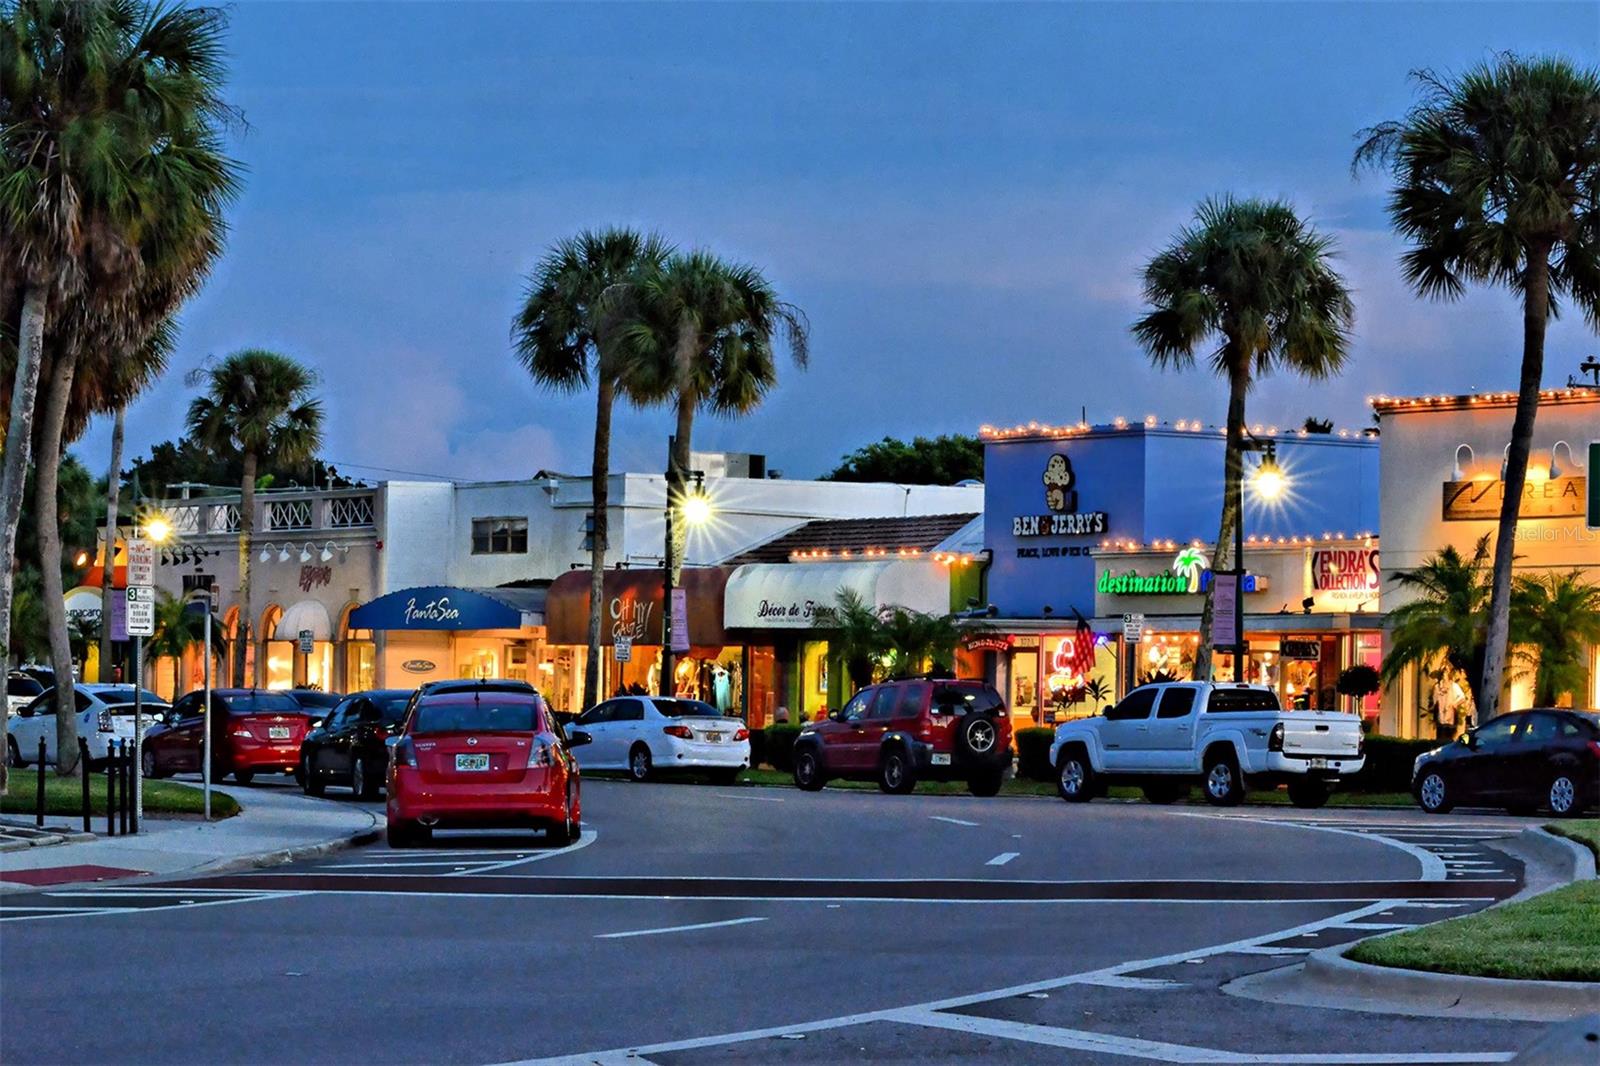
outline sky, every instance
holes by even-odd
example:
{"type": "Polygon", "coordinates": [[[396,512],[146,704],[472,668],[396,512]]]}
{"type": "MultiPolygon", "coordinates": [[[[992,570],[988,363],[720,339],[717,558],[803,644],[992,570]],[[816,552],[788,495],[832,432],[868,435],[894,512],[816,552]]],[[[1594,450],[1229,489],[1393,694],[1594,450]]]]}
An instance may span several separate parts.
{"type": "MultiPolygon", "coordinates": [[[[1284,197],[1335,241],[1358,308],[1351,363],[1336,381],[1267,380],[1249,397],[1250,420],[1289,425],[1315,414],[1355,428],[1370,422],[1366,396],[1516,388],[1521,334],[1515,299],[1488,288],[1446,305],[1414,298],[1396,269],[1402,245],[1386,226],[1384,175],[1350,173],[1358,130],[1403,113],[1414,97],[1411,69],[1459,70],[1503,50],[1562,53],[1586,65],[1600,65],[1600,4],[779,4],[645,5],[244,3],[231,7],[229,97],[247,119],[231,148],[248,169],[223,260],[185,311],[173,369],[128,412],[129,457],[181,434],[188,370],[242,347],[272,347],[316,368],[327,415],[324,456],[362,478],[526,478],[538,470],[588,471],[594,399],[539,390],[514,360],[508,330],[529,271],[552,242],[584,228],[625,223],[756,266],[811,322],[811,366],[782,365],[780,386],[757,413],[736,421],[697,420],[694,447],[761,452],[790,478],[820,475],[851,449],[882,437],[975,432],[980,425],[1145,418],[1223,420],[1226,389],[1205,370],[1154,371],[1128,334],[1141,309],[1138,271],[1211,194],[1284,197]]],[[[654,471],[665,464],[667,413],[622,411],[616,425],[613,470],[654,471]]],[[[1567,315],[1549,330],[1545,384],[1558,385],[1599,344],[1579,315],[1567,315]]],[[[109,456],[109,426],[97,424],[73,449],[95,468],[109,456]]]]}

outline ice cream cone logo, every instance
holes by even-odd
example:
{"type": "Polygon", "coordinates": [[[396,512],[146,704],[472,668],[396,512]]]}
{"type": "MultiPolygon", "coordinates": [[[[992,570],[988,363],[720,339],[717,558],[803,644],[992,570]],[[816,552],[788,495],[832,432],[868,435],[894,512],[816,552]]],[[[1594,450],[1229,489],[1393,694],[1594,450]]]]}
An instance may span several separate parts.
{"type": "Polygon", "coordinates": [[[1187,578],[1189,593],[1198,593],[1201,589],[1202,575],[1209,565],[1206,556],[1198,549],[1190,547],[1180,552],[1174,560],[1172,570],[1176,575],[1187,578]]]}

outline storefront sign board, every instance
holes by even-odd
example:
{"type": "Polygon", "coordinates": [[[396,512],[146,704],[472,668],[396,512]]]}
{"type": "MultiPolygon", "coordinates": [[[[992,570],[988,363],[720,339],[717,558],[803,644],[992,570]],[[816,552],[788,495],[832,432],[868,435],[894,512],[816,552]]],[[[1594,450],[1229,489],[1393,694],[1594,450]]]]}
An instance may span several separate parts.
{"type": "Polygon", "coordinates": [[[1319,641],[1312,639],[1283,639],[1280,643],[1280,655],[1282,659],[1291,661],[1314,662],[1319,661],[1321,657],[1321,646],[1319,641]]]}
{"type": "Polygon", "coordinates": [[[1239,576],[1235,574],[1214,574],[1212,585],[1213,606],[1212,625],[1212,643],[1214,647],[1233,647],[1239,622],[1239,576]]]}
{"type": "MultiPolygon", "coordinates": [[[[1525,482],[1519,514],[1520,518],[1551,518],[1584,516],[1587,501],[1592,501],[1592,493],[1584,476],[1566,476],[1555,478],[1529,479],[1525,482]]],[[[1498,479],[1445,482],[1443,488],[1442,518],[1446,521],[1498,520],[1504,493],[1504,482],[1498,479]]]]}
{"type": "Polygon", "coordinates": [[[127,634],[131,637],[148,637],[154,635],[155,601],[155,589],[147,585],[134,585],[125,590],[127,634]]]}
{"type": "Polygon", "coordinates": [[[113,596],[111,602],[110,639],[114,642],[126,642],[129,638],[127,627],[127,609],[125,596],[113,596]]]}
{"type": "Polygon", "coordinates": [[[1376,548],[1329,548],[1311,549],[1307,554],[1306,590],[1318,601],[1366,601],[1378,598],[1381,586],[1380,573],[1380,551],[1376,548]]]}
{"type": "Polygon", "coordinates": [[[126,581],[129,586],[154,586],[155,550],[153,542],[143,538],[131,538],[126,543],[126,581]]]}
{"type": "Polygon", "coordinates": [[[671,590],[672,601],[671,650],[675,653],[688,652],[690,648],[687,589],[676,587],[671,590]]]}

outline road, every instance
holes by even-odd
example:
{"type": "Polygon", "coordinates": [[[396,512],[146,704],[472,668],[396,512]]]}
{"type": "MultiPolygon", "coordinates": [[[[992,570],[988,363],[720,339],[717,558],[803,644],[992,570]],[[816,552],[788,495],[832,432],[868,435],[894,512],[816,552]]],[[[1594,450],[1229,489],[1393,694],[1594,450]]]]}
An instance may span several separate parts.
{"type": "Polygon", "coordinates": [[[304,864],[182,882],[15,895],[0,902],[0,987],[5,988],[0,1059],[8,1063],[436,1062],[499,1063],[549,1059],[670,1064],[887,1062],[1311,1061],[1284,1055],[1338,1055],[1341,1062],[1500,1062],[1539,1033],[1531,1024],[1416,1018],[1272,1005],[1222,992],[1237,977],[1296,963],[1309,949],[1479,908],[1518,889],[1521,866],[1486,843],[1526,824],[1503,816],[1426,819],[1410,812],[1288,811],[941,797],[587,781],[583,839],[560,851],[502,834],[439,834],[433,849],[397,851],[381,844],[304,864]]]}

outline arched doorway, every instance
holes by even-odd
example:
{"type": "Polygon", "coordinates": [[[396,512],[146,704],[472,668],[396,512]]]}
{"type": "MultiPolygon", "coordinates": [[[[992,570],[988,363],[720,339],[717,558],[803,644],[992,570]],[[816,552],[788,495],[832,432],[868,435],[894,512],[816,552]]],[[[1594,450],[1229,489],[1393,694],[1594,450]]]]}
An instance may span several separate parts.
{"type": "Polygon", "coordinates": [[[292,687],[294,682],[294,641],[276,639],[277,626],[284,613],[283,606],[271,603],[263,612],[257,632],[259,640],[258,666],[255,672],[257,687],[272,689],[287,689],[292,687]]]}
{"type": "Polygon", "coordinates": [[[337,630],[337,636],[342,664],[341,691],[352,693],[376,688],[376,645],[372,630],[349,627],[350,614],[361,604],[351,600],[340,612],[337,630]]]}

